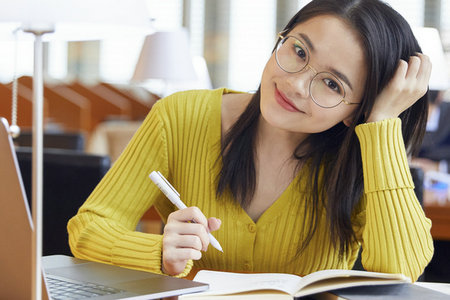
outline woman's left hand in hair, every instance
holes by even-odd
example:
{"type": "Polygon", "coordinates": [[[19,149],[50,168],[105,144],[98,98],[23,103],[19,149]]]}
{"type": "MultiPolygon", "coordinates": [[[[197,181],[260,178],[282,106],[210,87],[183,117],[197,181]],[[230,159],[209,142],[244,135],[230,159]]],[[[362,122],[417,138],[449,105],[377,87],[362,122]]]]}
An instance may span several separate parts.
{"type": "Polygon", "coordinates": [[[431,70],[431,63],[429,57],[423,54],[418,53],[414,56],[410,56],[409,63],[401,59],[393,77],[387,85],[376,98],[372,111],[367,120],[367,122],[374,122],[386,119],[398,117],[400,114],[411,106],[427,92],[431,70]]]}

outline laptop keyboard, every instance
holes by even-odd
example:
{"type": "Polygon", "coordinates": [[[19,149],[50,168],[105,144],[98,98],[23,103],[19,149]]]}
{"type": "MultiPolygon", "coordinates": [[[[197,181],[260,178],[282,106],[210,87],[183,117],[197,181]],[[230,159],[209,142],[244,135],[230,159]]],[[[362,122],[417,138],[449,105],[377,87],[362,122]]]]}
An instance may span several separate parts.
{"type": "Polygon", "coordinates": [[[48,285],[49,290],[51,299],[58,300],[80,299],[96,297],[120,293],[125,291],[118,289],[98,284],[74,281],[59,277],[50,275],[46,275],[46,282],[48,285]]]}

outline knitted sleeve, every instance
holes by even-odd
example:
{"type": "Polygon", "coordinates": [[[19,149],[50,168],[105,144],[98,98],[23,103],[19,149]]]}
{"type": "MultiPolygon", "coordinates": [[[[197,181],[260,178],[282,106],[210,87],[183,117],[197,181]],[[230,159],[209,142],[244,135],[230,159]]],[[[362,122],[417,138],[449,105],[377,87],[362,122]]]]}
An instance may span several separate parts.
{"type": "Polygon", "coordinates": [[[366,207],[365,216],[365,224],[362,234],[362,263],[366,270],[379,272],[402,273],[416,280],[421,274],[433,255],[433,242],[430,232],[431,222],[425,215],[416,197],[408,163],[401,128],[401,120],[397,118],[357,126],[356,133],[360,142],[362,156],[366,207]]]}
{"type": "MultiPolygon", "coordinates": [[[[166,129],[161,116],[164,112],[164,98],[154,105],[151,111],[124,151],[79,210],[78,214],[68,222],[69,243],[73,254],[77,257],[161,274],[162,235],[149,234],[135,231],[136,226],[141,217],[157,199],[161,194],[148,176],[151,171],[158,170],[164,174],[168,174],[168,152],[166,142],[166,129]]],[[[189,261],[184,272],[178,276],[183,278],[190,270],[193,263],[189,261]]]]}

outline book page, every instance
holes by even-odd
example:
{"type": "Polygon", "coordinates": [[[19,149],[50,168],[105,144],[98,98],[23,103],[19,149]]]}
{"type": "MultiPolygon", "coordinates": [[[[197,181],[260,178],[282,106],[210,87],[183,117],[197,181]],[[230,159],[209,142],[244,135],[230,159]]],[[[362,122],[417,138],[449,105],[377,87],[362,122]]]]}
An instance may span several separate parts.
{"type": "Polygon", "coordinates": [[[297,288],[299,292],[294,295],[297,297],[326,291],[341,288],[357,286],[372,285],[397,284],[400,283],[411,282],[410,278],[407,277],[402,274],[396,274],[349,270],[324,270],[322,271],[318,271],[303,277],[297,288]]]}
{"type": "Polygon", "coordinates": [[[278,290],[293,295],[297,292],[298,285],[301,280],[301,277],[291,274],[275,273],[267,273],[247,274],[226,272],[201,270],[197,274],[193,280],[210,284],[210,290],[200,294],[211,295],[220,295],[240,293],[242,292],[260,290],[278,290]]]}
{"type": "MultiPolygon", "coordinates": [[[[240,293],[233,294],[219,295],[209,295],[204,293],[206,292],[187,294],[181,295],[177,298],[180,300],[239,300],[293,300],[293,296],[290,295],[284,292],[270,290],[272,291],[263,290],[265,291],[252,291],[240,293]]],[[[318,299],[321,300],[336,300],[334,299],[318,299]]]]}

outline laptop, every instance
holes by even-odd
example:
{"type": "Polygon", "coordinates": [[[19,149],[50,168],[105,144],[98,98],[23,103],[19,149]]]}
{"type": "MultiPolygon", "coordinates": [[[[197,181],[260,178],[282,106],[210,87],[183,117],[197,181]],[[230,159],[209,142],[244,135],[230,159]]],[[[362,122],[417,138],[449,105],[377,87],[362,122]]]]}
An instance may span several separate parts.
{"type": "MultiPolygon", "coordinates": [[[[43,292],[47,292],[50,299],[94,299],[98,300],[109,299],[156,299],[175,296],[183,294],[204,291],[208,289],[208,284],[157,274],[123,268],[116,266],[79,259],[70,256],[60,255],[52,255],[42,257],[42,266],[45,285],[43,292]]],[[[0,262],[0,299],[30,299],[32,294],[31,288],[32,274],[32,224],[30,211],[24,189],[12,140],[8,133],[8,124],[5,118],[0,118],[0,262]]]]}

